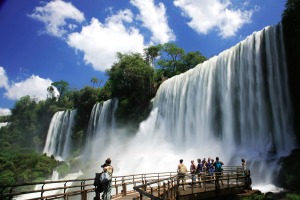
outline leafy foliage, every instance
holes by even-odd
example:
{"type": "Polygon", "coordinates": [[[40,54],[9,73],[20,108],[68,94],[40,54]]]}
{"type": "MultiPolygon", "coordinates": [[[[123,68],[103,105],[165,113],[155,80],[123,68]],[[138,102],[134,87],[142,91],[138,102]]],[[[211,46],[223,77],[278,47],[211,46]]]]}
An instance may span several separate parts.
{"type": "Polygon", "coordinates": [[[289,156],[282,159],[281,164],[282,165],[279,176],[280,183],[282,187],[292,190],[296,190],[299,189],[300,181],[300,148],[296,149],[294,149],[289,156]]]}
{"type": "Polygon", "coordinates": [[[91,112],[94,105],[99,102],[114,98],[119,99],[119,105],[116,114],[118,124],[131,128],[135,131],[138,127],[139,123],[147,117],[151,109],[151,105],[150,101],[154,96],[161,82],[166,79],[192,68],[193,66],[206,59],[198,52],[193,52],[185,54],[184,50],[173,44],[163,44],[146,48],[144,57],[138,53],[131,53],[127,54],[117,53],[118,61],[107,71],[108,79],[103,87],[100,86],[102,82],[95,77],[91,78],[92,87],[87,86],[80,90],[70,89],[69,84],[62,80],[51,84],[47,89],[47,99],[39,102],[29,96],[25,96],[16,102],[12,110],[12,115],[0,117],[0,121],[11,122],[7,126],[0,128],[0,168],[1,172],[0,179],[0,184],[12,184],[44,180],[49,177],[54,169],[58,170],[62,176],[70,172],[75,172],[82,168],[81,164],[76,158],[80,154],[87,132],[87,128],[91,112]],[[68,164],[55,161],[53,156],[49,157],[40,154],[44,147],[50,122],[54,114],[58,111],[68,110],[69,109],[77,109],[77,114],[75,120],[75,125],[72,136],[73,143],[75,147],[68,164]],[[55,88],[59,91],[59,96],[55,97],[55,88]],[[157,63],[163,63],[159,67],[157,63]]]}
{"type": "Polygon", "coordinates": [[[95,88],[87,86],[79,91],[74,93],[74,106],[77,110],[77,114],[75,120],[76,120],[73,137],[73,141],[75,142],[75,147],[79,148],[84,140],[85,135],[91,111],[96,102],[102,101],[110,98],[110,93],[105,93],[105,89],[99,88],[95,88]]]}
{"type": "Polygon", "coordinates": [[[156,64],[156,68],[154,77],[155,83],[155,88],[159,88],[157,87],[166,79],[184,72],[193,68],[197,65],[205,61],[206,57],[202,55],[199,51],[190,52],[186,53],[183,49],[172,43],[166,43],[164,44],[159,46],[159,54],[157,54],[161,57],[157,60],[156,64]]]}
{"type": "Polygon", "coordinates": [[[111,87],[112,97],[119,99],[119,104],[117,112],[117,117],[121,120],[130,118],[132,122],[141,122],[137,118],[138,116],[134,113],[138,113],[143,110],[149,104],[149,100],[153,97],[154,93],[153,88],[153,75],[154,71],[152,67],[147,64],[142,57],[142,55],[137,53],[128,54],[124,54],[118,53],[118,62],[115,63],[107,73],[109,77],[108,83],[111,87]]]}
{"type": "Polygon", "coordinates": [[[0,179],[0,185],[6,185],[17,184],[27,182],[31,182],[37,179],[41,179],[45,180],[51,175],[53,170],[59,163],[55,160],[45,155],[38,154],[32,150],[26,150],[22,149],[24,150],[5,152],[0,152],[0,172],[1,170],[0,179]]]}

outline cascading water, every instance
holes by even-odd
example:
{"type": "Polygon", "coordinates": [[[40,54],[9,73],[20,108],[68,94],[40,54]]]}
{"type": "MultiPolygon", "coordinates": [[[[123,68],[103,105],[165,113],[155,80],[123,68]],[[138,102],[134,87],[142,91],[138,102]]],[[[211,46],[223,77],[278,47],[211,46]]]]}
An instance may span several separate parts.
{"type": "MultiPolygon", "coordinates": [[[[247,159],[247,166],[251,171],[254,184],[274,183],[272,177],[276,177],[276,173],[279,168],[278,159],[282,156],[287,155],[294,146],[290,102],[287,81],[287,70],[281,24],[273,27],[268,27],[248,37],[242,42],[188,71],[165,81],[160,87],[155,98],[152,112],[146,121],[142,122],[138,132],[134,138],[125,139],[116,139],[114,143],[106,144],[102,151],[98,150],[99,162],[103,162],[106,157],[111,157],[116,170],[114,174],[124,174],[148,172],[175,171],[179,160],[183,158],[188,167],[189,160],[219,156],[221,161],[228,165],[241,165],[241,158],[247,159]]],[[[114,137],[121,137],[122,134],[116,133],[114,137]]]]}
{"type": "Polygon", "coordinates": [[[68,110],[66,111],[62,111],[56,112],[52,118],[48,131],[47,137],[45,145],[44,150],[43,152],[47,154],[48,156],[52,156],[52,155],[58,160],[65,160],[70,154],[72,146],[71,138],[73,123],[74,125],[74,117],[76,114],[76,110],[68,110]]]}
{"type": "Polygon", "coordinates": [[[106,101],[101,103],[96,103],[93,108],[91,114],[88,126],[87,136],[84,154],[85,154],[84,159],[93,159],[98,157],[99,155],[99,151],[106,146],[106,144],[111,142],[111,138],[113,138],[113,135],[115,127],[115,121],[114,112],[116,109],[118,104],[118,100],[114,99],[112,100],[110,99],[106,101]]]}
{"type": "Polygon", "coordinates": [[[294,146],[293,137],[290,102],[288,89],[284,47],[282,35],[282,29],[279,25],[274,27],[268,27],[261,31],[253,34],[237,45],[204,63],[189,71],[166,81],[160,88],[155,98],[154,107],[156,111],[155,129],[151,134],[169,142],[178,147],[179,152],[191,149],[197,150],[197,157],[219,156],[227,164],[239,164],[242,157],[248,159],[248,167],[253,170],[254,182],[272,182],[273,174],[278,167],[278,158],[283,155],[287,155],[294,146]]]}

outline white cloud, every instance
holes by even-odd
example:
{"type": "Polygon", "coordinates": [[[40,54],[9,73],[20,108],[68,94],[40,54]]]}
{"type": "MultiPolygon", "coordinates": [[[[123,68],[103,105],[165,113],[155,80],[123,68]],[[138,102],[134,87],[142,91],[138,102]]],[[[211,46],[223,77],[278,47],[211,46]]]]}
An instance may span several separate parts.
{"type": "Polygon", "coordinates": [[[182,9],[182,15],[190,19],[188,25],[197,32],[201,34],[206,34],[212,30],[217,29],[221,37],[224,38],[235,36],[236,33],[243,25],[251,22],[251,17],[254,11],[255,10],[250,10],[234,9],[230,0],[174,0],[174,5],[182,9]]]}
{"type": "Polygon", "coordinates": [[[164,43],[175,40],[175,36],[173,32],[168,25],[168,22],[166,14],[166,9],[163,3],[159,3],[156,7],[153,0],[131,0],[130,3],[138,8],[140,13],[137,18],[142,21],[144,27],[148,29],[152,32],[152,36],[151,40],[155,43],[164,43]]]}
{"type": "Polygon", "coordinates": [[[8,76],[7,78],[6,72],[4,68],[0,66],[0,88],[2,88],[2,87],[6,89],[9,87],[8,80],[8,76]]]}
{"type": "Polygon", "coordinates": [[[66,20],[69,19],[77,21],[75,22],[80,22],[84,21],[84,15],[75,7],[70,3],[65,2],[61,0],[57,0],[47,3],[45,6],[41,7],[37,7],[35,8],[33,13],[27,16],[42,22],[45,24],[45,33],[46,33],[52,36],[59,37],[63,37],[66,33],[67,35],[67,28],[70,27],[76,27],[72,24],[68,24],[66,20]]]}
{"type": "Polygon", "coordinates": [[[32,98],[38,100],[36,101],[45,100],[47,97],[47,88],[51,85],[52,81],[49,79],[45,79],[41,78],[38,76],[33,75],[24,81],[18,82],[11,85],[4,94],[8,99],[14,100],[18,100],[22,97],[28,95],[32,98]]]}
{"type": "Polygon", "coordinates": [[[72,47],[83,52],[85,62],[92,65],[95,70],[103,71],[110,68],[112,64],[116,61],[116,52],[138,52],[142,53],[145,47],[144,42],[144,37],[140,34],[139,30],[130,25],[131,22],[133,22],[133,13],[127,9],[120,11],[115,15],[110,16],[106,19],[104,24],[97,19],[93,18],[88,26],[82,28],[81,32],[77,32],[73,33],[68,36],[68,44],[72,47]]]}
{"type": "Polygon", "coordinates": [[[0,108],[0,116],[12,115],[11,114],[11,110],[6,108],[0,108]]]}

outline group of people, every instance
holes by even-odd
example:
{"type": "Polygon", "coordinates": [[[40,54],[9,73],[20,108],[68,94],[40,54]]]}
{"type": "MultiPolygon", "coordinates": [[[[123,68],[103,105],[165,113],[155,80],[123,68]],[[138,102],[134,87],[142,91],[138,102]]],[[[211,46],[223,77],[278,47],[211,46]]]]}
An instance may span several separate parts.
{"type": "MultiPolygon", "coordinates": [[[[218,179],[218,175],[219,173],[220,175],[223,170],[222,166],[225,164],[221,161],[220,161],[218,156],[215,160],[209,157],[208,159],[204,158],[201,160],[202,159],[197,159],[197,164],[195,164],[194,160],[191,160],[190,170],[189,171],[191,174],[192,178],[192,182],[196,181],[196,176],[198,176],[198,181],[200,182],[202,173],[208,173],[208,175],[213,177],[215,173],[216,174],[217,174],[216,178],[218,179]]],[[[103,192],[102,197],[103,200],[110,200],[111,196],[111,188],[112,190],[111,178],[109,181],[104,184],[100,184],[102,185],[101,192],[103,192]]],[[[186,174],[188,171],[187,167],[183,163],[183,159],[180,159],[179,163],[177,168],[178,178],[184,182],[186,174]]],[[[110,177],[112,177],[114,169],[113,168],[111,164],[111,159],[107,158],[105,162],[101,167],[102,169],[103,167],[102,173],[103,173],[107,172],[110,177]]],[[[242,168],[244,172],[246,169],[246,163],[245,159],[241,159],[242,163],[242,168]]],[[[100,192],[97,187],[96,195],[95,199],[100,199],[100,192]]]]}
{"type": "MultiPolygon", "coordinates": [[[[220,172],[222,171],[222,167],[224,164],[223,162],[219,160],[219,157],[216,157],[216,160],[212,159],[209,157],[206,161],[206,158],[205,158],[201,160],[200,158],[198,159],[197,160],[197,164],[193,161],[195,160],[191,160],[191,163],[189,172],[192,174],[192,177],[196,177],[193,175],[203,173],[201,172],[206,172],[210,175],[213,175],[214,172],[220,172]]],[[[178,176],[182,177],[184,175],[188,172],[187,168],[183,163],[183,159],[180,159],[179,164],[177,169],[178,175],[178,176]]]]}
{"type": "MultiPolygon", "coordinates": [[[[215,160],[209,157],[208,159],[204,158],[201,160],[202,159],[197,159],[197,165],[192,159],[191,162],[189,171],[188,170],[187,168],[183,163],[183,159],[180,159],[177,169],[179,181],[180,180],[185,183],[185,178],[187,173],[190,172],[192,180],[192,184],[196,181],[197,176],[200,183],[201,178],[201,174],[205,173],[209,176],[216,178],[220,177],[222,173],[223,169],[222,167],[224,164],[223,162],[219,160],[219,156],[218,158],[217,156],[215,160]]],[[[245,159],[241,159],[242,163],[242,170],[245,171],[246,169],[246,163],[245,159]]],[[[222,185],[223,183],[221,179],[222,185]]],[[[218,182],[219,181],[215,182],[218,183],[218,182]]],[[[201,187],[201,182],[200,184],[201,187]]]]}

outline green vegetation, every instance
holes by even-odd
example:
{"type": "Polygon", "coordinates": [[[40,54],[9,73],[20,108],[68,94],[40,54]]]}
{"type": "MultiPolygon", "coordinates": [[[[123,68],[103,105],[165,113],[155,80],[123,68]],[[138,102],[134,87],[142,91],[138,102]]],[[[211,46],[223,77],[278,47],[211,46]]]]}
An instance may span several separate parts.
{"type": "Polygon", "coordinates": [[[288,200],[300,200],[300,195],[295,193],[289,193],[291,194],[287,194],[286,197],[288,200]]]}
{"type": "MultiPolygon", "coordinates": [[[[92,87],[87,86],[79,90],[70,88],[68,83],[62,80],[54,83],[47,88],[48,96],[46,100],[38,102],[28,96],[23,97],[15,103],[11,116],[0,116],[0,122],[12,122],[7,126],[0,128],[0,185],[16,184],[43,180],[48,179],[54,169],[58,170],[61,176],[82,168],[81,163],[75,158],[80,154],[87,132],[88,123],[91,111],[95,103],[115,98],[120,101],[116,113],[118,126],[126,126],[132,128],[134,133],[140,122],[147,118],[151,109],[151,101],[159,87],[166,79],[184,72],[207,60],[199,51],[185,53],[183,49],[172,43],[167,43],[146,48],[143,55],[136,53],[125,54],[117,53],[118,60],[107,70],[108,80],[101,88],[102,81],[95,77],[91,78],[92,87]],[[59,110],[77,109],[77,115],[72,137],[75,149],[68,163],[59,162],[48,156],[41,154],[46,140],[48,128],[53,115],[59,110]],[[59,96],[55,97],[55,89],[59,90],[59,96]]],[[[300,61],[298,57],[300,53],[300,0],[288,0],[284,11],[282,20],[284,27],[285,39],[289,70],[290,85],[295,116],[294,121],[296,133],[300,142],[300,106],[299,102],[300,96],[300,67],[300,61]]],[[[299,150],[294,150],[290,156],[282,159],[282,167],[279,180],[283,187],[296,190],[300,183],[300,176],[299,172],[300,155],[299,150]]],[[[266,199],[266,195],[255,195],[249,199],[266,199]]],[[[299,199],[299,195],[291,194],[286,197],[292,199],[299,199]]]]}
{"type": "Polygon", "coordinates": [[[0,185],[5,185],[26,182],[30,182],[44,180],[50,177],[54,168],[58,166],[59,162],[45,155],[38,154],[32,150],[25,149],[21,149],[17,151],[1,152],[0,155],[0,172],[1,170],[0,179],[1,180],[0,185]]]}
{"type": "Polygon", "coordinates": [[[278,199],[295,200],[300,200],[300,195],[295,193],[285,193],[287,192],[279,193],[273,193],[269,192],[265,194],[254,194],[249,196],[245,196],[240,198],[242,200],[274,200],[278,199]]]}
{"type": "Polygon", "coordinates": [[[29,96],[22,97],[13,107],[11,116],[1,116],[0,121],[7,122],[11,122],[8,126],[2,127],[0,131],[0,166],[1,173],[0,178],[0,185],[18,184],[25,182],[41,181],[49,178],[55,168],[58,171],[61,177],[71,172],[76,172],[84,167],[76,157],[80,155],[87,132],[87,128],[91,112],[94,105],[98,102],[103,102],[109,99],[115,98],[119,100],[118,110],[116,111],[117,125],[132,128],[133,133],[138,128],[138,124],[148,116],[151,108],[150,100],[154,97],[159,85],[166,79],[183,72],[206,60],[199,52],[193,52],[185,54],[184,50],[178,47],[174,44],[169,43],[163,45],[151,46],[144,50],[144,55],[133,53],[126,54],[120,53],[117,54],[118,59],[107,72],[108,78],[107,82],[101,87],[102,81],[93,76],[91,80],[92,87],[87,86],[79,90],[69,88],[69,83],[62,80],[51,84],[47,89],[47,99],[39,102],[29,96]],[[41,154],[45,143],[50,122],[54,114],[58,111],[70,110],[75,108],[77,111],[72,137],[75,148],[67,163],[54,160],[53,156],[49,157],[41,154]],[[55,93],[56,89],[59,93],[58,97],[55,93]]]}
{"type": "Polygon", "coordinates": [[[116,118],[119,119],[119,124],[125,124],[129,122],[137,128],[139,123],[147,117],[148,113],[144,112],[149,106],[150,99],[155,95],[153,88],[153,79],[154,69],[146,63],[140,54],[124,54],[118,53],[118,59],[119,61],[112,66],[110,70],[107,70],[107,74],[109,75],[108,83],[111,87],[112,97],[119,99],[119,104],[116,115],[116,118]]]}
{"type": "Polygon", "coordinates": [[[296,149],[294,149],[291,154],[287,157],[283,158],[281,162],[282,167],[279,175],[279,179],[282,187],[286,188],[293,191],[299,190],[300,180],[300,148],[296,149]]]}

